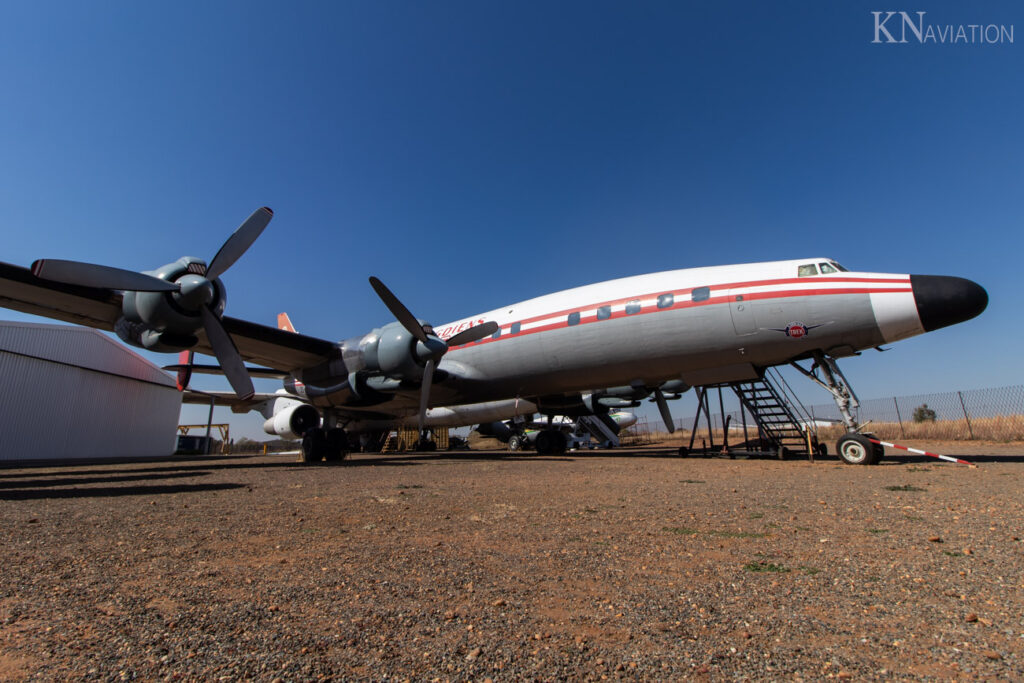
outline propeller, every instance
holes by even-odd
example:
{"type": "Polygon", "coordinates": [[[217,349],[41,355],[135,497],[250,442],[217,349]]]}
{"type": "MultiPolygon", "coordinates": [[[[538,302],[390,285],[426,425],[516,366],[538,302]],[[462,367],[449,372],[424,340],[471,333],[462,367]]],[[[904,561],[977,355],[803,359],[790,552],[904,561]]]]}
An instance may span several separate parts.
{"type": "Polygon", "coordinates": [[[176,382],[179,392],[185,391],[188,387],[192,373],[193,365],[193,360],[194,354],[192,350],[186,350],[179,353],[179,363],[176,369],[176,382]]]}
{"type": "Polygon", "coordinates": [[[446,341],[434,334],[433,327],[428,324],[422,324],[382,281],[371,275],[369,281],[374,290],[397,320],[418,342],[412,353],[418,358],[426,357],[422,376],[418,422],[419,431],[422,437],[433,377],[437,364],[450,347],[467,344],[494,334],[500,326],[493,321],[473,326],[453,336],[446,341]]]}
{"type": "Polygon", "coordinates": [[[131,291],[179,291],[177,284],[139,272],[82,262],[53,259],[36,260],[31,267],[32,273],[40,279],[89,287],[131,291]]]}
{"type": "Polygon", "coordinates": [[[424,426],[426,414],[428,407],[429,395],[431,387],[434,368],[434,363],[433,359],[429,359],[425,365],[421,389],[418,419],[418,431],[422,438],[424,431],[424,426]]]}
{"type": "Polygon", "coordinates": [[[415,317],[387,287],[382,281],[372,275],[369,279],[370,284],[398,322],[418,340],[424,344],[429,344],[424,328],[415,317]]]}
{"type": "Polygon", "coordinates": [[[663,392],[660,387],[659,387],[654,390],[654,397],[663,421],[667,430],[670,434],[675,432],[675,426],[668,404],[663,392]]]}
{"type": "MultiPolygon", "coordinates": [[[[268,225],[273,216],[273,211],[266,206],[253,212],[224,243],[201,275],[190,267],[188,273],[170,281],[144,273],[83,262],[48,259],[34,261],[32,268],[33,275],[42,279],[75,285],[133,292],[165,292],[174,297],[177,306],[193,314],[197,313],[216,357],[236,394],[242,399],[248,399],[256,392],[243,361],[220,316],[213,306],[216,295],[215,281],[235,263],[252,245],[268,225]]],[[[174,332],[180,334],[185,323],[179,323],[174,332]]],[[[193,328],[184,332],[191,334],[199,326],[188,322],[193,328]]],[[[165,327],[154,324],[161,332],[165,327]]]]}

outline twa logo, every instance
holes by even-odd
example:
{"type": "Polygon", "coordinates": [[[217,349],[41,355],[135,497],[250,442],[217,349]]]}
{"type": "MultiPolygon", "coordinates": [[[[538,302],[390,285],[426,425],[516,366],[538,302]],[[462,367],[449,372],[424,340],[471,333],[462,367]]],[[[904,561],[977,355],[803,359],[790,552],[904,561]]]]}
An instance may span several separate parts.
{"type": "Polygon", "coordinates": [[[802,323],[792,323],[785,328],[787,336],[798,339],[807,335],[808,331],[807,326],[802,323]]]}
{"type": "Polygon", "coordinates": [[[821,326],[821,325],[808,326],[801,322],[791,322],[784,328],[770,328],[776,331],[783,332],[788,337],[792,339],[801,339],[807,336],[809,331],[821,326]]]}

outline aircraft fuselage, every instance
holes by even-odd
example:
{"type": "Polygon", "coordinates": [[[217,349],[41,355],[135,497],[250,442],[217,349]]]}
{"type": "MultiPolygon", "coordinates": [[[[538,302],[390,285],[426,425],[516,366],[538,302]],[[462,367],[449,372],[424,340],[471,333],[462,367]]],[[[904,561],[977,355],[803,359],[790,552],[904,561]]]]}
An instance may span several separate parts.
{"type": "MultiPolygon", "coordinates": [[[[671,379],[697,386],[755,378],[761,369],[806,357],[817,350],[838,358],[970,318],[984,310],[988,297],[979,285],[959,278],[842,271],[835,262],[825,258],[806,259],[676,270],[607,281],[535,298],[434,327],[443,340],[469,327],[493,320],[501,327],[494,336],[450,349],[441,361],[429,404],[446,405],[583,392],[614,386],[654,386],[671,379]]],[[[316,378],[315,385],[336,390],[305,393],[316,406],[352,406],[354,392],[338,371],[316,378]]],[[[387,403],[388,412],[416,412],[416,393],[397,391],[387,403]]],[[[342,350],[366,343],[375,335],[404,334],[394,324],[342,343],[342,350]]],[[[337,368],[347,374],[354,368],[337,368]]]]}

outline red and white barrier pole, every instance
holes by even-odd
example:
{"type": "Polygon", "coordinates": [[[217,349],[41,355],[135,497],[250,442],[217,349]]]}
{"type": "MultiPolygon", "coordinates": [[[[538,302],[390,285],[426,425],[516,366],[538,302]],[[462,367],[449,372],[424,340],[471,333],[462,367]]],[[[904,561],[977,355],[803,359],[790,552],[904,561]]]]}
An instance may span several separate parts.
{"type": "Polygon", "coordinates": [[[966,465],[972,468],[977,468],[977,466],[967,461],[949,456],[937,454],[918,449],[908,447],[889,442],[885,442],[868,437],[871,442],[887,447],[903,450],[911,453],[933,457],[942,460],[959,464],[966,465]]]}

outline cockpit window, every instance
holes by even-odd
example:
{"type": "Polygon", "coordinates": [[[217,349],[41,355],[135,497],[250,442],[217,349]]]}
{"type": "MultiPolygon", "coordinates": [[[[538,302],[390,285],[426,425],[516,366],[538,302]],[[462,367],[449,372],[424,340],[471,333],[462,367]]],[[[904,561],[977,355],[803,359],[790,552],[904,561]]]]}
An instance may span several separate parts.
{"type": "Polygon", "coordinates": [[[843,272],[850,272],[846,268],[834,261],[830,261],[830,264],[835,267],[838,271],[843,272]]]}
{"type": "Polygon", "coordinates": [[[798,277],[804,277],[813,276],[818,274],[816,264],[805,264],[798,267],[798,277]]]}
{"type": "Polygon", "coordinates": [[[820,263],[819,265],[821,274],[829,274],[837,272],[837,269],[829,263],[820,263]]]}

